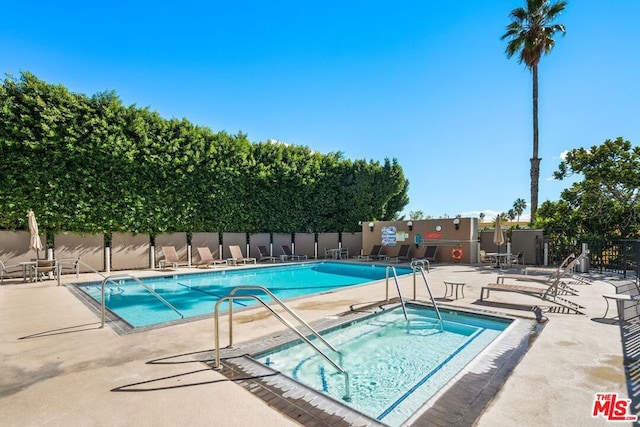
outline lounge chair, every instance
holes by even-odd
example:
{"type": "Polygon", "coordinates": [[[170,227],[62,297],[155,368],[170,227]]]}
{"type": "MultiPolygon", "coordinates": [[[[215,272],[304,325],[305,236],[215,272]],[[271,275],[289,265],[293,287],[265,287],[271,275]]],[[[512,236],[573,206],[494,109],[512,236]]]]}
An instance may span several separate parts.
{"type": "Polygon", "coordinates": [[[258,245],[257,248],[258,248],[259,256],[260,256],[258,261],[263,262],[261,261],[268,260],[274,262],[276,261],[276,257],[271,256],[266,246],[262,245],[258,245]]]}
{"type": "Polygon", "coordinates": [[[542,300],[551,302],[566,310],[579,314],[583,314],[584,307],[583,307],[558,295],[564,292],[560,288],[560,279],[556,278],[551,285],[547,286],[542,285],[538,286],[526,286],[513,284],[499,283],[491,283],[481,288],[480,302],[489,297],[491,291],[510,292],[522,294],[538,298],[542,300]]]}
{"type": "Polygon", "coordinates": [[[246,264],[249,262],[257,263],[257,259],[252,257],[244,257],[240,248],[241,247],[237,245],[229,246],[231,257],[227,260],[236,266],[239,262],[246,264]]]}
{"type": "Polygon", "coordinates": [[[523,269],[523,274],[527,274],[531,273],[535,274],[539,273],[544,274],[552,274],[557,271],[565,269],[570,262],[575,258],[575,254],[571,253],[564,259],[558,267],[538,267],[528,266],[523,269]]]}
{"type": "Polygon", "coordinates": [[[426,260],[432,262],[436,262],[436,255],[438,247],[439,246],[425,246],[424,249],[423,253],[415,258],[412,259],[412,263],[413,261],[422,260],[426,260]]]}
{"type": "Polygon", "coordinates": [[[358,256],[358,260],[364,261],[368,261],[376,259],[386,259],[386,255],[383,254],[383,249],[382,245],[374,245],[371,250],[369,254],[365,255],[360,255],[358,256]]]}
{"type": "Polygon", "coordinates": [[[392,257],[387,257],[387,262],[393,262],[397,263],[402,261],[403,262],[408,262],[412,260],[409,256],[411,248],[411,245],[406,244],[408,245],[401,245],[401,246],[397,255],[392,257]]]}
{"type": "Polygon", "coordinates": [[[282,261],[289,259],[294,260],[306,260],[308,259],[307,255],[301,255],[293,254],[289,246],[287,245],[281,245],[281,249],[283,253],[281,256],[282,261]]]}
{"type": "Polygon", "coordinates": [[[480,262],[483,264],[496,264],[496,260],[494,258],[487,254],[485,250],[480,250],[480,262]]]}
{"type": "Polygon", "coordinates": [[[56,260],[45,260],[37,259],[32,267],[32,274],[35,281],[43,281],[41,280],[56,278],[59,273],[59,266],[56,260]]]}
{"type": "MultiPolygon", "coordinates": [[[[577,291],[569,286],[565,281],[570,273],[571,274],[578,264],[587,254],[582,254],[579,256],[574,258],[562,268],[560,266],[549,274],[499,274],[497,281],[499,283],[504,283],[504,279],[512,279],[520,281],[536,282],[545,285],[549,286],[557,280],[558,282],[558,287],[568,294],[577,295],[577,291]]],[[[575,280],[579,282],[583,281],[579,278],[573,278],[569,277],[569,280],[575,280]]],[[[566,259],[569,259],[574,255],[572,255],[566,259]]]]}
{"type": "Polygon", "coordinates": [[[170,266],[175,269],[180,266],[187,266],[189,265],[188,261],[184,260],[180,260],[177,254],[176,250],[174,246],[163,246],[162,250],[164,257],[163,259],[159,261],[159,267],[164,269],[170,266]]]}
{"type": "Polygon", "coordinates": [[[591,280],[583,276],[575,274],[575,271],[581,261],[587,258],[589,251],[580,254],[576,259],[574,254],[571,254],[564,259],[558,268],[544,267],[525,267],[522,272],[525,275],[533,277],[543,274],[549,275],[558,274],[562,274],[564,278],[570,280],[584,284],[589,284],[591,280]]]}
{"type": "Polygon", "coordinates": [[[6,265],[4,262],[0,261],[0,285],[2,285],[5,277],[17,272],[22,271],[23,265],[19,264],[6,265]]]}
{"type": "Polygon", "coordinates": [[[79,277],[81,260],[79,256],[78,258],[59,259],[58,261],[60,274],[70,273],[71,272],[75,273],[77,279],[79,277]]]}
{"type": "Polygon", "coordinates": [[[510,265],[515,264],[522,265],[524,262],[524,252],[520,252],[515,255],[511,255],[507,260],[508,264],[510,265]]]}
{"type": "Polygon", "coordinates": [[[228,261],[224,259],[214,258],[213,254],[208,247],[198,247],[197,249],[199,256],[199,260],[196,264],[196,266],[203,267],[201,266],[207,267],[212,266],[215,268],[216,265],[221,265],[228,266],[228,261]]]}

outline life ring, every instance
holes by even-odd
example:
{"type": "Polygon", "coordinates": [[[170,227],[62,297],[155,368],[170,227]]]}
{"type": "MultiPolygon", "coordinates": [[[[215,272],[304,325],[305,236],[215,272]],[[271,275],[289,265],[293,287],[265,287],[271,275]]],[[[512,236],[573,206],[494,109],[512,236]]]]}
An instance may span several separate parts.
{"type": "Polygon", "coordinates": [[[455,248],[451,250],[451,255],[453,259],[453,260],[458,261],[462,260],[464,253],[463,255],[463,250],[460,248],[455,248]]]}

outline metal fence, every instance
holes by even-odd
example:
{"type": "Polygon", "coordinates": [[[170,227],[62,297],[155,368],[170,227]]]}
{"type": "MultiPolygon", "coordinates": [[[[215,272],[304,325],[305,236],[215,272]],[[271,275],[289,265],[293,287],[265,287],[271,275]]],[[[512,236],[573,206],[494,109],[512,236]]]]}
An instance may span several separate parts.
{"type": "Polygon", "coordinates": [[[559,265],[566,256],[571,253],[580,254],[585,243],[589,251],[589,269],[601,272],[608,272],[620,274],[624,277],[630,274],[640,277],[640,240],[591,241],[582,240],[555,242],[546,236],[536,240],[536,264],[543,266],[546,248],[547,265],[559,265]]]}

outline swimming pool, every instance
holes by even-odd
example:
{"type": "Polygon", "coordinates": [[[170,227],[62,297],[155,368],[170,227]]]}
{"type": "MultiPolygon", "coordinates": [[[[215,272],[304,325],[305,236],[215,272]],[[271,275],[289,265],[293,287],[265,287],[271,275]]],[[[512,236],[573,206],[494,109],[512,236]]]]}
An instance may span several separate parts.
{"type": "MultiPolygon", "coordinates": [[[[105,295],[106,308],[133,327],[141,327],[160,324],[177,320],[212,314],[216,301],[226,295],[235,287],[249,285],[266,287],[281,300],[331,291],[340,288],[358,285],[386,278],[386,266],[371,264],[356,264],[337,262],[311,262],[272,266],[212,271],[201,273],[163,276],[143,279],[145,284],[178,310],[180,315],[163,303],[146,289],[133,280],[122,280],[107,284],[105,295]]],[[[85,292],[97,303],[101,304],[101,282],[79,284],[78,288],[85,292]]],[[[234,302],[235,307],[244,307],[257,304],[253,301],[243,300],[234,302]]],[[[404,267],[396,267],[397,275],[411,274],[412,269],[404,267]]]]}
{"type": "Polygon", "coordinates": [[[404,317],[400,307],[358,320],[322,333],[323,337],[341,352],[340,357],[328,350],[326,354],[333,357],[349,375],[349,392],[347,392],[344,376],[332,367],[306,344],[298,342],[290,343],[253,356],[259,362],[313,389],[321,392],[382,423],[392,426],[402,425],[446,384],[502,333],[511,323],[510,319],[481,316],[450,310],[442,310],[443,321],[439,322],[431,307],[407,304],[408,322],[404,317]],[[345,402],[346,394],[350,398],[345,402]]]}

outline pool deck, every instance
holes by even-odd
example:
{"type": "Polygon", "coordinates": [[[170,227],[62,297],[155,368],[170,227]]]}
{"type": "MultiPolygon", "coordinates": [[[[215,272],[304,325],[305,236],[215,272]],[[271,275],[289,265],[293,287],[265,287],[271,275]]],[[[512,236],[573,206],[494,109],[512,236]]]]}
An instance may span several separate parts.
{"type": "MultiPolygon", "coordinates": [[[[99,314],[54,280],[36,283],[8,280],[0,289],[0,409],[3,426],[124,426],[133,425],[272,426],[323,425],[323,421],[297,422],[282,413],[287,409],[270,404],[204,363],[212,361],[214,345],[214,321],[210,318],[120,336],[109,326],[101,330],[99,314]]],[[[574,285],[579,294],[567,298],[585,307],[582,315],[547,309],[555,305],[528,296],[507,292],[492,292],[489,299],[479,300],[481,286],[496,280],[498,270],[485,266],[435,264],[427,276],[436,299],[442,305],[535,319],[534,305],[541,307],[547,320],[518,364],[474,423],[464,418],[455,425],[500,426],[514,425],[549,426],[600,426],[613,424],[602,417],[592,417],[595,393],[617,393],[619,398],[631,399],[631,413],[638,414],[640,406],[640,340],[640,322],[636,317],[625,322],[602,318],[607,305],[602,295],[629,289],[630,279],[593,274],[591,284],[574,285]],[[464,281],[464,296],[456,300],[443,298],[446,280],[464,281]]],[[[307,322],[317,322],[344,312],[383,302],[385,298],[385,282],[380,282],[294,300],[288,304],[307,322]]],[[[282,331],[284,327],[261,308],[234,313],[234,338],[237,345],[282,331]]],[[[450,414],[436,414],[430,422],[418,421],[412,425],[454,425],[450,414]]],[[[413,280],[407,277],[399,279],[404,298],[413,298],[413,280]]],[[[418,281],[417,300],[428,300],[426,289],[418,281]]],[[[139,277],[160,273],[150,270],[132,272],[139,277]]],[[[79,281],[97,280],[98,275],[84,274],[79,281]]],[[[62,278],[63,284],[78,281],[73,274],[62,278]]],[[[227,331],[227,316],[221,316],[221,331],[227,331]]],[[[616,307],[613,303],[607,316],[616,316],[616,307]]],[[[394,286],[390,286],[390,297],[397,297],[394,286]]],[[[633,425],[629,422],[615,422],[616,426],[633,425]]],[[[226,346],[227,336],[223,333],[221,346],[226,346]]],[[[196,269],[182,269],[177,272],[192,272],[196,269]]]]}

